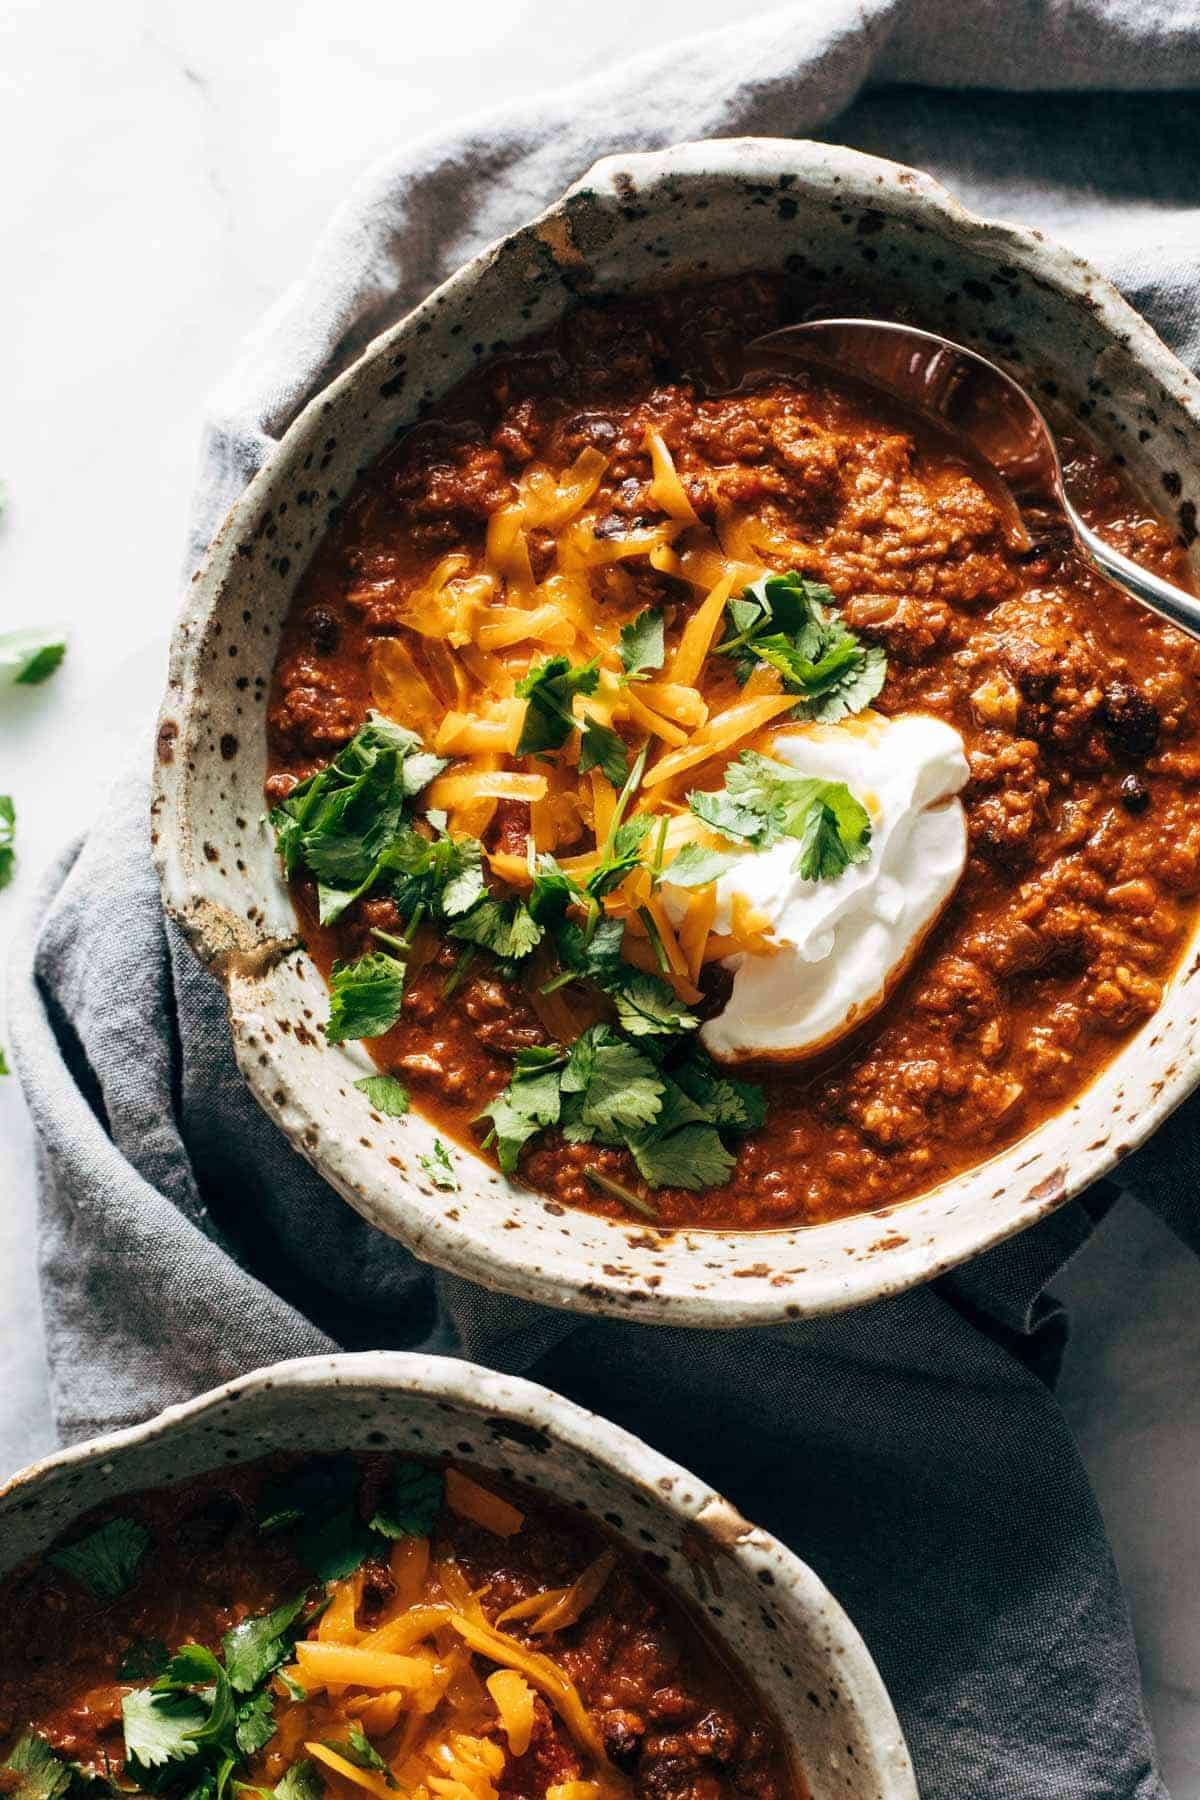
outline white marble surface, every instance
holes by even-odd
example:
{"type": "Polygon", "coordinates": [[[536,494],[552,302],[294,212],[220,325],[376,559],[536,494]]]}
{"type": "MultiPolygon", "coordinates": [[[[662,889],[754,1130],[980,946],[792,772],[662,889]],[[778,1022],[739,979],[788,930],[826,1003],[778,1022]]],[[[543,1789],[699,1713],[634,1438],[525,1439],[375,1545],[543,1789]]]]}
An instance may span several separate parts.
{"type": "MultiPolygon", "coordinates": [[[[257,0],[251,8],[232,0],[9,0],[0,13],[0,164],[6,171],[6,279],[0,286],[4,404],[0,411],[0,466],[11,500],[0,534],[0,627],[55,617],[70,627],[71,656],[49,688],[5,694],[0,709],[0,789],[15,793],[20,815],[20,874],[0,899],[0,955],[32,882],[57,847],[91,818],[104,785],[157,703],[172,616],[200,408],[240,336],[293,274],[352,174],[384,147],[496,100],[566,80],[621,52],[635,29],[641,43],[730,18],[725,0],[606,0],[457,0],[453,8],[418,7],[400,0],[257,0]]],[[[1200,1270],[1162,1228],[1124,1205],[1058,1284],[1077,1320],[1062,1393],[1106,1514],[1132,1604],[1164,1766],[1176,1800],[1200,1800],[1200,1389],[1200,1270]]],[[[0,1095],[0,1475],[51,1444],[33,1268],[32,1149],[18,1091],[10,1080],[0,1095]]]]}

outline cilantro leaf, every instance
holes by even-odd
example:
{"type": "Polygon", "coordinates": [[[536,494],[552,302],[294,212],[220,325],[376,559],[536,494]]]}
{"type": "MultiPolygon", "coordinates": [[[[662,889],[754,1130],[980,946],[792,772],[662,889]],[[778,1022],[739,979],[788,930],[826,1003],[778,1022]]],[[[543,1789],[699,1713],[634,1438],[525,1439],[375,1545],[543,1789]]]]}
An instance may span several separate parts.
{"type": "Polygon", "coordinates": [[[394,1077],[381,1074],[362,1078],[353,1084],[355,1089],[365,1094],[370,1105],[377,1111],[386,1116],[397,1117],[405,1115],[409,1110],[410,1103],[407,1089],[394,1077]]]}
{"type": "Polygon", "coordinates": [[[717,880],[737,862],[736,855],[707,848],[695,843],[686,843],[664,872],[664,879],[675,887],[689,889],[706,885],[717,880]]]}
{"type": "Polygon", "coordinates": [[[800,696],[793,717],[832,722],[866,707],[878,695],[886,679],[887,659],[882,647],[864,645],[836,614],[836,598],[827,586],[793,571],[765,577],[747,587],[727,608],[732,633],[717,648],[717,654],[730,654],[739,678],[744,681],[757,662],[768,663],[782,675],[785,687],[800,696]]]}
{"type": "Polygon", "coordinates": [[[403,915],[423,910],[445,917],[455,917],[470,909],[486,893],[481,864],[482,846],[474,838],[452,838],[443,832],[431,839],[411,826],[405,826],[385,852],[383,873],[388,877],[395,902],[403,915]]]}
{"type": "Polygon", "coordinates": [[[73,1578],[97,1599],[105,1601],[117,1599],[133,1585],[144,1557],[152,1541],[150,1532],[141,1522],[125,1516],[118,1516],[108,1521],[86,1536],[50,1553],[45,1560],[52,1566],[73,1578]]]}
{"type": "Polygon", "coordinates": [[[28,1730],[18,1739],[0,1768],[16,1780],[0,1782],[3,1792],[17,1800],[61,1800],[72,1783],[73,1773],[69,1765],[60,1758],[40,1733],[28,1730]]]}
{"type": "Polygon", "coordinates": [[[476,944],[505,959],[520,960],[529,954],[543,937],[543,931],[522,900],[499,901],[489,898],[476,905],[468,914],[450,924],[449,934],[453,937],[476,944]]]}
{"type": "Polygon", "coordinates": [[[0,890],[11,881],[15,864],[15,807],[12,798],[7,795],[0,795],[0,890]]]}
{"type": "Polygon", "coordinates": [[[764,830],[764,818],[754,807],[739,802],[727,788],[715,791],[697,790],[687,795],[690,810],[705,823],[723,835],[756,843],[762,838],[764,830]]]}
{"type": "Polygon", "coordinates": [[[641,861],[642,847],[656,822],[654,815],[643,813],[619,824],[602,847],[601,856],[586,885],[587,891],[594,899],[601,899],[621,883],[641,861]]]}
{"type": "Polygon", "coordinates": [[[441,1472],[413,1461],[397,1460],[394,1465],[387,1495],[371,1520],[371,1528],[389,1539],[429,1536],[442,1506],[444,1483],[441,1472]]]}
{"type": "Polygon", "coordinates": [[[423,1171],[436,1187],[447,1192],[459,1192],[459,1181],[448,1151],[442,1140],[438,1136],[434,1141],[433,1150],[427,1154],[419,1154],[418,1162],[423,1171]]]}
{"type": "Polygon", "coordinates": [[[188,1695],[193,1688],[202,1687],[200,1698],[208,1703],[206,1719],[191,1734],[195,1744],[220,1747],[234,1727],[235,1712],[230,1679],[211,1651],[197,1643],[187,1643],[178,1649],[150,1690],[153,1695],[188,1695]]]}
{"type": "Polygon", "coordinates": [[[595,1135],[608,1142],[621,1142],[626,1133],[642,1130],[655,1121],[662,1107],[663,1081],[655,1064],[643,1053],[604,1024],[587,1029],[574,1044],[561,1079],[562,1095],[579,1097],[563,1110],[571,1115],[566,1135],[576,1141],[589,1141],[595,1135]]]}
{"type": "Polygon", "coordinates": [[[265,1690],[250,1697],[239,1706],[236,1713],[234,1736],[238,1750],[246,1757],[252,1756],[269,1742],[276,1732],[273,1697],[265,1690]]]}
{"type": "Polygon", "coordinates": [[[266,1614],[246,1619],[227,1632],[222,1640],[222,1651],[229,1680],[236,1693],[249,1693],[284,1661],[291,1651],[296,1633],[290,1630],[304,1608],[306,1595],[302,1594],[266,1614]]]}
{"type": "Polygon", "coordinates": [[[800,840],[800,851],[794,867],[807,880],[835,878],[850,864],[864,861],[869,855],[871,828],[869,814],[844,783],[805,776],[789,766],[747,750],[726,771],[727,788],[734,801],[757,812],[762,822],[758,845],[764,846],[789,836],[800,840]]]}
{"type": "Polygon", "coordinates": [[[558,1050],[545,1047],[524,1049],[517,1053],[512,1080],[477,1117],[491,1120],[492,1130],[484,1146],[494,1137],[501,1170],[507,1174],[515,1172],[520,1151],[524,1144],[542,1128],[557,1123],[560,1113],[560,1079],[565,1058],[558,1050]]]}
{"type": "Polygon", "coordinates": [[[630,1148],[640,1173],[651,1187],[674,1187],[695,1190],[726,1185],[737,1159],[724,1145],[715,1127],[709,1124],[691,1123],[665,1135],[652,1133],[631,1143],[630,1148]]]}
{"type": "Polygon", "coordinates": [[[291,878],[303,865],[319,878],[321,922],[331,922],[384,872],[391,843],[401,829],[406,804],[447,764],[424,750],[417,735],[373,712],[332,763],[297,785],[270,816],[287,877],[291,878]]]}
{"type": "Polygon", "coordinates": [[[371,1534],[358,1513],[358,1473],[353,1459],[347,1456],[313,1458],[295,1473],[268,1484],[260,1501],[259,1528],[262,1532],[289,1531],[297,1557],[322,1581],[338,1580],[354,1572],[371,1550],[371,1534]]]}
{"type": "Polygon", "coordinates": [[[665,654],[663,613],[660,609],[647,609],[620,629],[619,654],[627,678],[634,678],[648,671],[660,669],[663,665],[665,654]]]}
{"type": "Polygon", "coordinates": [[[582,775],[597,766],[613,787],[619,789],[627,779],[629,771],[628,751],[624,741],[617,732],[591,719],[586,719],[582,727],[578,768],[582,775]]]}
{"type": "Polygon", "coordinates": [[[64,657],[67,646],[60,633],[42,628],[29,628],[0,634],[0,673],[8,673],[15,684],[37,685],[45,680],[58,668],[64,657]]]}
{"type": "Polygon", "coordinates": [[[388,1787],[394,1787],[396,1783],[387,1764],[367,1738],[361,1725],[355,1720],[349,1725],[347,1740],[324,1739],[324,1745],[357,1767],[383,1773],[388,1787]]]}
{"type": "Polygon", "coordinates": [[[703,1112],[712,1123],[723,1129],[744,1132],[760,1128],[766,1118],[766,1100],[762,1088],[755,1084],[725,1077],[698,1047],[672,1072],[681,1089],[703,1112]]]}
{"type": "Polygon", "coordinates": [[[653,976],[626,965],[629,973],[609,989],[616,1007],[620,1024],[632,1037],[670,1035],[698,1029],[700,1019],[689,1011],[666,983],[653,976]]]}
{"type": "Polygon", "coordinates": [[[275,1800],[323,1800],[324,1785],[313,1760],[304,1758],[292,1764],[273,1791],[275,1800]]]}
{"type": "Polygon", "coordinates": [[[193,1757],[199,1752],[195,1734],[204,1726],[210,1710],[200,1697],[187,1693],[167,1693],[146,1689],[135,1689],[122,1697],[122,1710],[126,1759],[142,1769],[153,1770],[167,1763],[193,1757]]]}
{"type": "Polygon", "coordinates": [[[528,702],[516,755],[521,756],[560,749],[578,724],[571,707],[575,695],[594,693],[600,680],[597,659],[573,668],[567,656],[559,654],[548,658],[531,669],[516,685],[516,694],[528,702]]]}
{"type": "Polygon", "coordinates": [[[335,1044],[351,1038],[378,1038],[392,1028],[400,1017],[405,983],[405,964],[395,957],[381,952],[370,952],[351,962],[335,961],[331,974],[331,1006],[326,1031],[328,1043],[335,1044]]]}

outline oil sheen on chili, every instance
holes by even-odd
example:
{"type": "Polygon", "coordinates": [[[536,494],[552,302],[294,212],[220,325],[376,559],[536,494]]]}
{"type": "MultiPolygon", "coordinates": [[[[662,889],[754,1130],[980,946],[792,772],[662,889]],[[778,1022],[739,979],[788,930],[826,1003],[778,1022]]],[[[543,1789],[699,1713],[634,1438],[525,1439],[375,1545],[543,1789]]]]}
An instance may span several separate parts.
{"type": "Polygon", "coordinates": [[[714,1800],[805,1800],[805,1780],[791,1766],[776,1724],[743,1675],[660,1579],[649,1551],[636,1558],[575,1514],[463,1470],[383,1455],[276,1458],[109,1503],[69,1530],[53,1548],[0,1583],[0,1785],[17,1800],[98,1800],[129,1792],[202,1800],[237,1794],[283,1800],[714,1800]]]}
{"type": "MultiPolygon", "coordinates": [[[[437,757],[402,829],[481,845],[477,888],[465,924],[460,889],[413,886],[387,859],[387,829],[349,859],[334,917],[323,925],[318,850],[290,871],[303,939],[325,973],[382,955],[404,978],[391,1011],[366,1017],[372,1058],[450,1138],[492,1157],[505,1148],[517,1177],[558,1202],[667,1224],[747,1228],[814,1222],[898,1202],[983,1161],[1074,1100],[1156,1008],[1192,922],[1200,880],[1196,646],[1091,575],[1054,519],[1029,514],[1016,534],[976,470],[850,383],[815,374],[740,384],[744,345],[814,303],[775,278],[579,304],[552,334],[496,353],[362,477],[312,558],[284,630],[270,702],[268,801],[276,810],[356,743],[369,717],[390,717],[437,757]],[[895,814],[873,770],[895,777],[895,814]]],[[[1132,558],[1180,581],[1181,546],[1091,446],[1066,441],[1066,482],[1086,518],[1132,558]]]]}

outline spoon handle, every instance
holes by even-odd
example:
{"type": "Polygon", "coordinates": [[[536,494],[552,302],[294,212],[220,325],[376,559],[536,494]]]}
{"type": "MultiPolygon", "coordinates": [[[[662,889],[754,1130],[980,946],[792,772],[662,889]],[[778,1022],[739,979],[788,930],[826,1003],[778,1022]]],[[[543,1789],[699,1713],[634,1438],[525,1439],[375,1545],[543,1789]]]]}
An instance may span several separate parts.
{"type": "Polygon", "coordinates": [[[1067,509],[1080,546],[1099,573],[1164,619],[1195,637],[1200,639],[1200,600],[1183,589],[1143,568],[1107,543],[1085,524],[1068,502],[1067,509]]]}

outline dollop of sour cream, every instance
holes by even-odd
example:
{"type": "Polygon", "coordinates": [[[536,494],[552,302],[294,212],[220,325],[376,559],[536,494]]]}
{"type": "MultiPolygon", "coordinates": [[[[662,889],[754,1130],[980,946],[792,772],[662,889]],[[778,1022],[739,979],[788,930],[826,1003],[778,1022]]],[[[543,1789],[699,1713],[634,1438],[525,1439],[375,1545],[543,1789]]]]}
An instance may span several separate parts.
{"type": "MultiPolygon", "coordinates": [[[[748,848],[718,881],[714,931],[728,930],[735,894],[770,922],[761,933],[773,952],[756,956],[741,950],[724,961],[735,977],[725,1009],[702,1028],[703,1045],[720,1062],[800,1058],[823,1048],[860,1023],[883,1003],[950,898],[965,868],[968,835],[959,793],[970,775],[960,734],[941,720],[917,714],[890,719],[867,713],[835,725],[802,727],[774,736],[769,755],[805,775],[843,782],[868,810],[872,826],[869,856],[832,879],[806,880],[793,869],[800,846],[789,838],[760,853],[748,848]]],[[[678,890],[670,891],[669,871],[663,895],[676,918],[683,912],[678,890]]]]}

